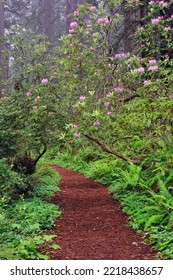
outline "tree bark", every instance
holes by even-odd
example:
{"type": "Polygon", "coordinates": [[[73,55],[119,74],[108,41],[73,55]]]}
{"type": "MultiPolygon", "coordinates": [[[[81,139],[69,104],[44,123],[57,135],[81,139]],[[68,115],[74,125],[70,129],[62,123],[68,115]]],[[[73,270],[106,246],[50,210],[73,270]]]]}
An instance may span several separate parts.
{"type": "Polygon", "coordinates": [[[133,159],[132,161],[131,159],[126,157],[118,152],[114,150],[112,150],[102,143],[101,144],[100,140],[97,139],[92,136],[93,135],[84,134],[85,137],[99,145],[103,151],[114,155],[119,158],[120,158],[125,161],[133,163],[133,159]]]}
{"type": "Polygon", "coordinates": [[[51,44],[53,41],[53,36],[52,15],[52,0],[44,0],[44,4],[45,16],[45,33],[48,38],[48,40],[51,44]]]}
{"type": "Polygon", "coordinates": [[[99,140],[93,137],[93,135],[83,134],[86,138],[94,142],[101,147],[102,151],[106,152],[107,153],[111,154],[129,163],[137,164],[137,165],[141,163],[144,159],[147,156],[143,154],[138,156],[138,157],[132,159],[127,157],[116,151],[111,149],[104,144],[99,140]]]}
{"type": "Polygon", "coordinates": [[[2,3],[0,3],[0,99],[3,95],[3,88],[1,84],[5,77],[4,62],[3,52],[5,47],[4,40],[5,29],[4,18],[4,4],[2,3]]]}

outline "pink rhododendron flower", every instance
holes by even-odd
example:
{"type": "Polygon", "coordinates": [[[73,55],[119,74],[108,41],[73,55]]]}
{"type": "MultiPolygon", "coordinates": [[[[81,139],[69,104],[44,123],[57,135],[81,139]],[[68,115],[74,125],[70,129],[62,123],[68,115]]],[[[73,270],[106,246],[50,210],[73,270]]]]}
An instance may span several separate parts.
{"type": "Polygon", "coordinates": [[[100,126],[100,122],[98,121],[96,121],[92,124],[95,126],[100,126]]]}
{"type": "Polygon", "coordinates": [[[72,29],[76,27],[77,25],[78,27],[78,23],[76,22],[71,22],[70,24],[70,28],[72,28],[72,29]]]}
{"type": "Polygon", "coordinates": [[[80,96],[79,100],[80,99],[81,100],[85,100],[86,98],[86,96],[80,96]]]}
{"type": "Polygon", "coordinates": [[[81,137],[80,136],[80,133],[79,132],[77,133],[78,132],[74,133],[74,137],[77,138],[81,137]]]}
{"type": "Polygon", "coordinates": [[[155,18],[151,20],[151,23],[154,25],[158,24],[160,20],[158,19],[160,18],[155,18]]]}
{"type": "Polygon", "coordinates": [[[31,96],[33,94],[30,92],[26,92],[26,96],[31,96]]]}
{"type": "Polygon", "coordinates": [[[157,71],[158,70],[158,66],[154,65],[156,66],[151,66],[147,69],[153,71],[157,71]]]}
{"type": "Polygon", "coordinates": [[[75,10],[74,13],[75,16],[79,16],[79,11],[77,10],[75,10]]]}
{"type": "Polygon", "coordinates": [[[111,95],[112,94],[108,93],[107,92],[106,97],[111,97],[111,95]]]}
{"type": "Polygon", "coordinates": [[[106,24],[110,24],[110,20],[107,18],[106,17],[104,21],[106,24]]]}
{"type": "Polygon", "coordinates": [[[77,129],[78,127],[77,123],[76,125],[75,123],[73,126],[74,129],[77,129]]]}
{"type": "Polygon", "coordinates": [[[46,78],[44,79],[42,79],[41,83],[43,84],[48,83],[48,79],[46,78]]]}
{"type": "Polygon", "coordinates": [[[109,69],[110,68],[114,68],[115,65],[113,64],[108,64],[109,69]]]}
{"type": "Polygon", "coordinates": [[[96,11],[96,7],[95,6],[91,6],[90,9],[91,12],[95,12],[96,11]]]}
{"type": "Polygon", "coordinates": [[[169,31],[171,29],[170,26],[166,26],[164,29],[165,31],[169,31]]]}
{"type": "Polygon", "coordinates": [[[104,25],[102,26],[110,24],[110,22],[108,18],[99,18],[98,20],[97,18],[97,22],[99,25],[102,24],[104,25]]]}
{"type": "Polygon", "coordinates": [[[157,62],[154,58],[153,60],[149,60],[149,64],[151,65],[152,64],[156,64],[157,62]]]}
{"type": "Polygon", "coordinates": [[[124,58],[125,56],[125,54],[123,53],[118,53],[120,54],[116,54],[115,57],[118,58],[124,58]]]}
{"type": "Polygon", "coordinates": [[[138,71],[138,73],[142,73],[146,70],[142,67],[141,67],[137,69],[138,71]]]}
{"type": "Polygon", "coordinates": [[[98,101],[101,102],[103,100],[100,98],[98,98],[98,101]]]}
{"type": "Polygon", "coordinates": [[[147,4],[151,5],[154,4],[154,1],[151,1],[147,4]]]}
{"type": "Polygon", "coordinates": [[[115,90],[113,91],[117,92],[121,92],[125,89],[121,87],[118,87],[113,89],[115,90]]]}
{"type": "Polygon", "coordinates": [[[39,98],[37,96],[34,100],[36,101],[34,102],[38,102],[39,100],[39,98]]]}
{"type": "Polygon", "coordinates": [[[105,102],[104,105],[106,107],[108,107],[110,104],[110,102],[105,102]]]}
{"type": "Polygon", "coordinates": [[[37,107],[39,106],[35,105],[31,108],[36,109],[37,109],[37,107]]]}
{"type": "Polygon", "coordinates": [[[160,1],[159,4],[163,7],[167,7],[169,5],[163,1],[160,1]]]}
{"type": "Polygon", "coordinates": [[[102,18],[98,18],[97,21],[98,24],[102,23],[104,19],[102,18]]]}
{"type": "Polygon", "coordinates": [[[70,30],[69,28],[69,32],[70,34],[75,32],[75,30],[71,28],[70,30]]]}
{"type": "Polygon", "coordinates": [[[107,111],[107,115],[111,115],[113,113],[111,111],[107,111]]]}

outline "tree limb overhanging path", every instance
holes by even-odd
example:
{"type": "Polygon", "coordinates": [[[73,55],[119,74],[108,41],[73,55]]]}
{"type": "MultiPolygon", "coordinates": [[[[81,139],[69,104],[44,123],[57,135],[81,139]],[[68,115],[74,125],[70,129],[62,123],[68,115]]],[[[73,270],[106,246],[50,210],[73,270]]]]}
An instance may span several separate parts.
{"type": "Polygon", "coordinates": [[[57,219],[51,233],[56,235],[52,243],[57,243],[63,249],[49,249],[51,259],[56,260],[60,259],[65,260],[135,260],[155,259],[155,254],[149,245],[144,245],[142,237],[131,228],[127,227],[127,217],[122,211],[121,205],[112,198],[106,187],[76,172],[55,165],[53,166],[61,176],[60,191],[53,197],[52,202],[59,205],[62,211],[61,218],[57,219]]]}

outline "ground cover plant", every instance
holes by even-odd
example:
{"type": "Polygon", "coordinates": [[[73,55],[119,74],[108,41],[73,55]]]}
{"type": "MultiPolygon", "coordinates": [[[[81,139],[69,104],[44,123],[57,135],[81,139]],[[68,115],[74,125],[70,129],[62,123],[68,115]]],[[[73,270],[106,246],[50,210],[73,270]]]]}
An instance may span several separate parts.
{"type": "Polygon", "coordinates": [[[57,186],[60,178],[57,173],[42,162],[37,166],[37,170],[35,174],[29,178],[22,180],[19,174],[11,170],[4,160],[1,160],[1,165],[0,163],[2,178],[0,182],[2,190],[0,197],[0,207],[1,211],[0,220],[0,242],[1,246],[0,253],[0,259],[48,259],[48,255],[39,253],[38,248],[45,242],[51,241],[53,236],[44,234],[45,231],[53,226],[55,219],[61,215],[57,205],[50,203],[50,199],[53,194],[59,190],[57,186]],[[24,192],[29,181],[30,183],[29,193],[24,192]]]}

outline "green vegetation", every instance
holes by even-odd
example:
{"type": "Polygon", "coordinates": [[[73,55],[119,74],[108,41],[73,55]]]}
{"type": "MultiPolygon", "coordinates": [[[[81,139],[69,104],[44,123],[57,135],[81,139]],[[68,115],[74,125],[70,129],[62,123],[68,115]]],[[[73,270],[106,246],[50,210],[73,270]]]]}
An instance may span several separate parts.
{"type": "Polygon", "coordinates": [[[125,163],[118,159],[99,152],[91,147],[87,147],[84,149],[81,148],[77,153],[76,149],[72,152],[67,151],[57,155],[53,161],[66,167],[80,172],[93,179],[109,187],[109,191],[113,194],[115,200],[119,200],[123,207],[123,211],[127,213],[129,217],[129,226],[132,226],[136,230],[144,235],[144,242],[150,242],[157,251],[158,258],[169,259],[173,259],[173,186],[173,173],[171,165],[173,158],[169,157],[169,162],[166,160],[165,151],[161,149],[156,156],[155,154],[145,159],[145,161],[139,166],[132,164],[125,163]],[[155,156],[155,166],[149,165],[150,161],[155,156]]]}
{"type": "Polygon", "coordinates": [[[39,246],[46,241],[50,241],[54,236],[48,236],[43,233],[45,231],[53,226],[55,218],[59,217],[60,212],[57,206],[49,202],[52,195],[59,190],[57,186],[60,178],[56,172],[43,163],[39,163],[36,171],[33,176],[23,178],[17,173],[11,170],[3,158],[0,162],[0,169],[2,176],[0,183],[2,190],[0,194],[0,259],[48,259],[48,255],[41,254],[38,250],[39,246]]]}
{"type": "Polygon", "coordinates": [[[98,8],[88,5],[80,5],[71,17],[69,33],[61,36],[59,46],[51,50],[44,36],[36,36],[28,30],[18,30],[15,36],[4,38],[9,43],[9,52],[4,55],[12,60],[9,64],[10,78],[0,82],[2,93],[0,100],[0,158],[0,163],[2,178],[0,182],[0,195],[2,243],[2,258],[40,258],[35,248],[44,240],[37,237],[42,231],[52,226],[55,216],[60,214],[58,209],[49,203],[50,197],[56,190],[55,183],[58,179],[54,171],[39,163],[47,151],[49,159],[84,173],[88,176],[108,186],[113,196],[121,202],[130,217],[129,223],[137,230],[142,230],[163,258],[173,258],[173,230],[173,151],[172,147],[173,123],[172,113],[173,101],[173,39],[172,16],[168,16],[165,9],[169,9],[171,3],[162,1],[150,1],[145,18],[141,19],[142,27],[137,24],[135,30],[126,41],[130,41],[134,52],[120,53],[111,43],[112,33],[121,31],[123,22],[127,21],[124,11],[133,11],[134,15],[146,7],[143,1],[123,1],[123,9],[119,9],[121,1],[111,0],[108,9],[101,3],[98,8]],[[33,233],[32,243],[29,241],[33,233]],[[110,11],[120,11],[115,13],[110,11]]]}

